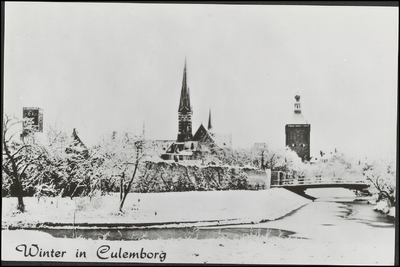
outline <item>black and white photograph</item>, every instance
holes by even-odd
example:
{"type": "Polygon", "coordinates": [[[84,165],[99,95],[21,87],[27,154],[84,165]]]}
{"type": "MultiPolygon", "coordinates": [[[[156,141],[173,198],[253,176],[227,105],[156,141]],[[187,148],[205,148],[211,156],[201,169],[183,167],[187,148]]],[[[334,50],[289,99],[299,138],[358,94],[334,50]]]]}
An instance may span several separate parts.
{"type": "Polygon", "coordinates": [[[4,263],[78,264],[199,264],[398,265],[397,210],[398,93],[399,11],[398,2],[385,5],[272,4],[267,2],[181,3],[85,2],[7,2],[2,2],[3,13],[2,146],[2,203],[1,256],[4,263]]]}

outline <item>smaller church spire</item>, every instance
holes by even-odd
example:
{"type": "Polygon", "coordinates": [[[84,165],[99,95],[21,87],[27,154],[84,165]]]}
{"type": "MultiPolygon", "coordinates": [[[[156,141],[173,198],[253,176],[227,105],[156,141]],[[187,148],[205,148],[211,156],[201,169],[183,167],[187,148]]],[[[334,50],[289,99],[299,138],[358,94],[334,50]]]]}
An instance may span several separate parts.
{"type": "Polygon", "coordinates": [[[208,131],[211,131],[212,129],[211,112],[211,108],[209,111],[208,129],[208,131]]]}

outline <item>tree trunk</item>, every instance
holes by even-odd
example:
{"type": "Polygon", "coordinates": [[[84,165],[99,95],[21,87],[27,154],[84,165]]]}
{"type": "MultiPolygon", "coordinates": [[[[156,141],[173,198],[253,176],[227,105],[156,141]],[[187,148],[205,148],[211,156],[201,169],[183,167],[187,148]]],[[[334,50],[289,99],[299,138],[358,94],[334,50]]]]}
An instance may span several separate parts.
{"type": "Polygon", "coordinates": [[[71,199],[72,200],[78,188],[82,187],[85,185],[81,185],[80,182],[79,182],[72,193],[70,197],[71,199]]]}
{"type": "Polygon", "coordinates": [[[23,201],[23,197],[22,195],[18,195],[18,204],[17,209],[22,212],[25,212],[25,206],[23,201]]]}
{"type": "Polygon", "coordinates": [[[123,186],[124,176],[124,172],[120,178],[120,202],[122,201],[123,195],[123,186]]]}
{"type": "Polygon", "coordinates": [[[20,212],[25,212],[25,207],[23,199],[23,191],[21,183],[19,180],[20,179],[16,179],[15,185],[16,187],[18,201],[17,210],[22,211],[20,212]]]}
{"type": "Polygon", "coordinates": [[[129,182],[128,187],[124,186],[124,190],[123,197],[120,202],[120,206],[119,209],[121,213],[122,211],[122,209],[127,196],[131,188],[132,183],[134,179],[138,168],[139,160],[137,160],[135,166],[134,173],[133,173],[130,181],[129,182]]]}

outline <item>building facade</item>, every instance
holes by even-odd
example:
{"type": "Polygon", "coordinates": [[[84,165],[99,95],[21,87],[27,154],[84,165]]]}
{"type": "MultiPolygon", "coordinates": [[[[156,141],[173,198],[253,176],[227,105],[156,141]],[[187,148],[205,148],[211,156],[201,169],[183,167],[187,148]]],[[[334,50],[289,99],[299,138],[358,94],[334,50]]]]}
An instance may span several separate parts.
{"type": "Polygon", "coordinates": [[[300,95],[295,96],[296,101],[294,105],[294,114],[291,123],[286,125],[285,128],[286,142],[286,146],[290,148],[297,153],[298,156],[304,161],[310,161],[310,137],[311,127],[304,118],[301,112],[300,95]]]}

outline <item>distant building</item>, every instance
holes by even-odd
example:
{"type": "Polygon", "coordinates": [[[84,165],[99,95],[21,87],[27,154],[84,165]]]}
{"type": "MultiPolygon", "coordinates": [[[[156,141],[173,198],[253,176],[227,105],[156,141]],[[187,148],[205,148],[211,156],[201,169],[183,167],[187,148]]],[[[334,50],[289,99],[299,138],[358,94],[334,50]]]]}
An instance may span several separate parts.
{"type": "Polygon", "coordinates": [[[37,134],[39,133],[43,133],[43,111],[41,108],[35,107],[23,107],[23,116],[22,116],[24,120],[29,119],[31,119],[31,124],[29,124],[25,121],[23,122],[22,127],[22,131],[20,135],[21,140],[25,142],[32,143],[36,143],[38,137],[41,137],[37,134]]]}
{"type": "Polygon", "coordinates": [[[146,139],[146,148],[147,154],[158,157],[166,152],[167,150],[172,144],[176,142],[175,140],[152,140],[146,139]]]}
{"type": "Polygon", "coordinates": [[[177,161],[182,160],[196,160],[198,154],[205,149],[214,147],[215,146],[222,148],[230,148],[232,145],[232,138],[231,134],[217,134],[212,132],[211,110],[210,110],[207,130],[202,123],[194,135],[192,132],[192,121],[193,109],[190,103],[190,91],[187,82],[187,71],[186,62],[185,60],[182,85],[178,113],[178,131],[177,140],[171,144],[169,146],[161,156],[162,159],[167,160],[173,160],[177,161]]]}
{"type": "MultiPolygon", "coordinates": [[[[32,124],[36,132],[43,132],[43,111],[41,108],[35,107],[24,107],[23,110],[23,119],[31,119],[33,120],[32,124]]],[[[24,124],[23,127],[24,130],[26,130],[26,124],[24,124]]]]}
{"type": "Polygon", "coordinates": [[[37,133],[43,133],[43,111],[41,108],[35,107],[24,107],[23,110],[23,120],[30,119],[32,124],[29,124],[25,121],[23,122],[22,127],[22,132],[20,136],[21,138],[24,142],[35,143],[37,138],[37,133]],[[34,134],[31,133],[33,132],[34,134]]]}
{"type": "Polygon", "coordinates": [[[311,127],[304,118],[301,112],[300,95],[295,96],[296,101],[294,105],[294,114],[291,123],[286,125],[285,128],[286,142],[286,146],[287,146],[297,153],[298,156],[304,161],[310,161],[310,135],[311,127]]]}
{"type": "Polygon", "coordinates": [[[74,127],[70,141],[71,140],[68,147],[66,147],[65,152],[68,154],[73,154],[76,156],[80,156],[84,158],[88,158],[89,155],[89,151],[85,144],[82,142],[77,133],[75,128],[74,127]]]}

